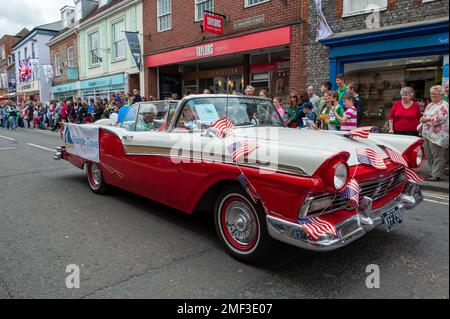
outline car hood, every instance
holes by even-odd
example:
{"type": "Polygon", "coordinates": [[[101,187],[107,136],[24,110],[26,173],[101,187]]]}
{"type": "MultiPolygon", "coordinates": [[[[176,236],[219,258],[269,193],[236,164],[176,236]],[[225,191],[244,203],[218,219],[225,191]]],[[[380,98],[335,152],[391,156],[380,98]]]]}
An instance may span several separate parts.
{"type": "Polygon", "coordinates": [[[308,175],[313,175],[320,166],[328,159],[333,156],[342,152],[348,152],[350,155],[348,162],[349,166],[358,165],[357,148],[369,148],[380,154],[385,160],[388,156],[379,145],[384,145],[396,149],[393,145],[387,144],[385,140],[381,142],[375,137],[380,134],[371,134],[368,139],[356,138],[349,138],[345,137],[343,132],[333,131],[318,131],[303,129],[277,128],[237,128],[230,139],[256,141],[260,147],[256,153],[249,156],[250,160],[269,160],[274,165],[282,165],[286,167],[295,167],[300,168],[308,175]]]}

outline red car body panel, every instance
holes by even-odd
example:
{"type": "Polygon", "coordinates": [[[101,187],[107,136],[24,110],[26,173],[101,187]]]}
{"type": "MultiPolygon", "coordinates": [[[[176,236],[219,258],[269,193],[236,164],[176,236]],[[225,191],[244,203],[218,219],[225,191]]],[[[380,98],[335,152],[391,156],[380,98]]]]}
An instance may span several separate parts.
{"type": "MultiPolygon", "coordinates": [[[[105,130],[100,129],[100,165],[104,179],[107,183],[161,203],[189,214],[192,214],[204,195],[216,184],[226,181],[236,182],[240,171],[236,165],[213,162],[187,162],[175,163],[169,156],[131,155],[127,155],[121,140],[114,134],[105,130]]],[[[298,218],[298,214],[307,194],[326,192],[327,190],[320,176],[299,176],[282,173],[261,174],[258,169],[241,166],[242,170],[255,188],[262,199],[269,213],[289,221],[295,222],[298,218]]],[[[380,170],[364,165],[350,167],[350,176],[355,176],[358,181],[367,181],[376,180],[380,174],[380,170]]],[[[372,203],[374,209],[381,207],[397,197],[403,191],[404,185],[402,184],[385,197],[372,203]]],[[[339,211],[332,214],[327,219],[336,223],[355,215],[357,211],[339,211]]],[[[87,161],[64,150],[62,157],[81,169],[87,161]]],[[[399,165],[389,162],[387,170],[382,170],[384,175],[396,169],[399,165]]]]}

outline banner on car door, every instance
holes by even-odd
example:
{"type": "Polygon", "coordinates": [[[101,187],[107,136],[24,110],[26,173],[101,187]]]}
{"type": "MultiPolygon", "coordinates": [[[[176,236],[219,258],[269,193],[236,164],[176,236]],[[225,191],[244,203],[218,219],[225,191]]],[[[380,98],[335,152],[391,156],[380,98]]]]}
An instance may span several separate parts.
{"type": "Polygon", "coordinates": [[[99,163],[99,127],[92,125],[80,125],[65,123],[64,135],[64,139],[67,151],[71,154],[76,155],[84,159],[95,162],[99,163]]]}

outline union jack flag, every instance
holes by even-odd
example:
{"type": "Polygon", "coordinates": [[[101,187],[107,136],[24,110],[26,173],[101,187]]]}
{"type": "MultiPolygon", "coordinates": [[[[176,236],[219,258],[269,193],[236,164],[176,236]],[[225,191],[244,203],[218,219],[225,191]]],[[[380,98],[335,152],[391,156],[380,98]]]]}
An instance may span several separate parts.
{"type": "Polygon", "coordinates": [[[232,122],[230,121],[228,117],[224,117],[226,118],[220,119],[214,123],[211,127],[213,129],[212,132],[215,133],[217,137],[222,138],[223,138],[228,135],[232,135],[234,131],[234,126],[232,122]]]}
{"type": "Polygon", "coordinates": [[[362,128],[358,128],[351,131],[350,132],[350,133],[344,136],[348,137],[353,137],[368,138],[370,134],[372,131],[373,127],[360,127],[362,128]]]}
{"type": "Polygon", "coordinates": [[[314,240],[317,240],[321,235],[328,234],[335,236],[337,236],[337,232],[335,226],[319,217],[312,217],[314,218],[302,219],[299,220],[299,224],[303,226],[304,230],[307,232],[308,236],[314,240]]]}
{"type": "Polygon", "coordinates": [[[260,198],[259,194],[257,192],[251,184],[244,174],[240,174],[237,179],[252,199],[255,204],[257,203],[260,198]]]}
{"type": "Polygon", "coordinates": [[[361,164],[369,165],[374,167],[377,169],[387,169],[387,167],[381,155],[374,151],[370,149],[365,148],[363,149],[359,148],[358,150],[357,148],[357,153],[358,159],[361,164]]]}
{"type": "Polygon", "coordinates": [[[238,142],[234,143],[228,147],[229,152],[232,154],[232,158],[233,162],[237,162],[242,158],[246,157],[247,156],[260,147],[256,142],[248,141],[250,142],[244,141],[246,142],[238,142]]]}
{"type": "Polygon", "coordinates": [[[354,209],[358,208],[359,204],[359,198],[361,190],[359,184],[356,179],[351,179],[348,184],[345,190],[338,194],[339,199],[340,198],[344,198],[349,200],[349,207],[353,209],[354,209]]]}

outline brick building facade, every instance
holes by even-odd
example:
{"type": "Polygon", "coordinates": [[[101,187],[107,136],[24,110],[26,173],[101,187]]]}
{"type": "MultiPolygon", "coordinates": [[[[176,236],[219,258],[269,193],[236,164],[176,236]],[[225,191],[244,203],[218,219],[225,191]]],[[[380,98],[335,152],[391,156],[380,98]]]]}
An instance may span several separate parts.
{"type": "Polygon", "coordinates": [[[51,40],[49,44],[54,77],[53,78],[53,82],[52,93],[54,98],[59,99],[66,97],[71,97],[77,94],[78,89],[75,84],[79,79],[78,65],[79,67],[78,58],[78,42],[77,35],[73,29],[66,29],[62,31],[51,40]],[[71,90],[67,89],[70,85],[74,86],[71,90]]]}
{"type": "Polygon", "coordinates": [[[29,32],[27,29],[24,29],[16,35],[4,35],[0,40],[0,75],[4,74],[3,77],[3,81],[0,77],[0,96],[5,96],[10,93],[15,93],[15,56],[12,54],[14,45],[21,39],[29,32]]]}
{"type": "Polygon", "coordinates": [[[222,35],[203,32],[202,21],[195,21],[203,15],[198,13],[194,0],[186,0],[159,1],[143,0],[144,15],[149,18],[144,19],[144,51],[146,58],[145,82],[147,94],[166,98],[171,92],[181,94],[201,92],[205,89],[218,93],[233,89],[242,92],[245,85],[252,84],[258,88],[267,88],[275,95],[287,96],[289,89],[302,89],[306,81],[306,52],[304,48],[307,42],[306,18],[308,11],[307,2],[299,0],[283,1],[252,1],[250,6],[248,0],[230,1],[206,1],[213,6],[209,11],[226,16],[222,35]],[[170,11],[171,27],[164,24],[162,18],[158,18],[157,6],[171,3],[170,11]],[[202,53],[202,48],[210,49],[210,52],[202,53]],[[280,41],[281,37],[287,37],[286,41],[280,41]],[[157,23],[162,23],[163,31],[157,23]]]}
{"type": "Polygon", "coordinates": [[[365,104],[365,124],[385,125],[386,118],[394,99],[398,98],[401,87],[412,86],[415,90],[417,99],[427,98],[429,86],[439,84],[448,77],[448,32],[449,0],[371,0],[367,2],[379,5],[379,12],[362,9],[352,13],[350,5],[362,3],[362,1],[346,0],[323,0],[323,12],[334,34],[331,38],[315,43],[317,18],[314,0],[309,0],[308,33],[307,56],[307,83],[319,87],[324,80],[334,83],[335,74],[344,73],[348,80],[356,83],[365,104]]]}

